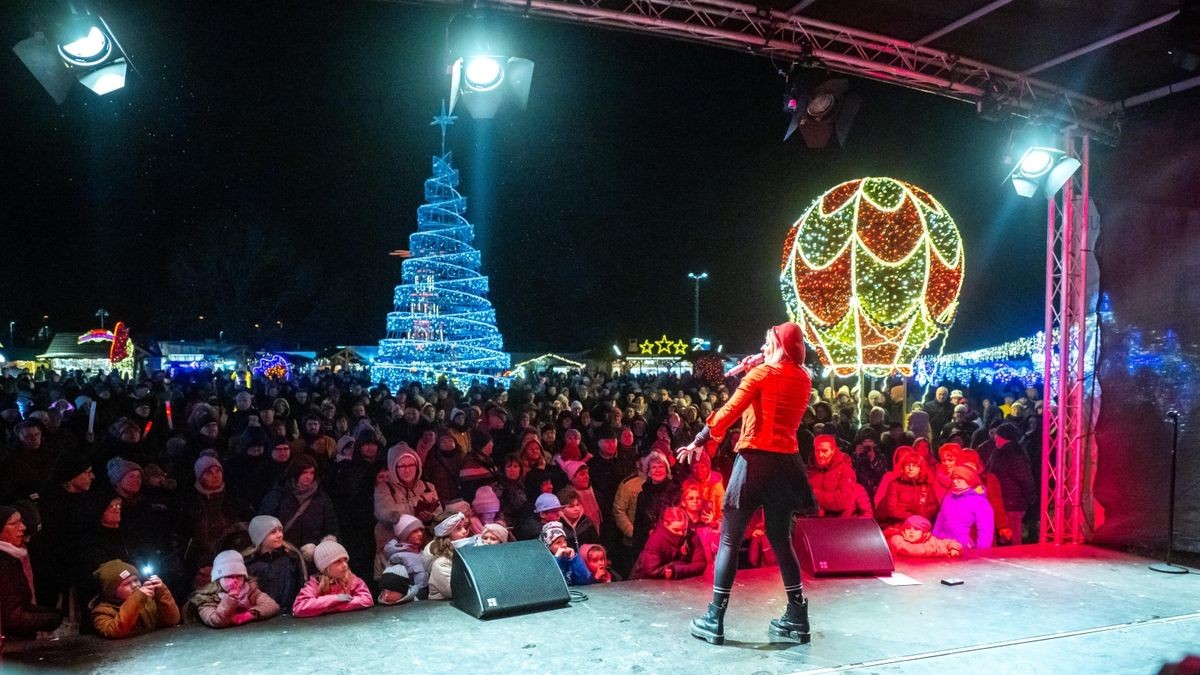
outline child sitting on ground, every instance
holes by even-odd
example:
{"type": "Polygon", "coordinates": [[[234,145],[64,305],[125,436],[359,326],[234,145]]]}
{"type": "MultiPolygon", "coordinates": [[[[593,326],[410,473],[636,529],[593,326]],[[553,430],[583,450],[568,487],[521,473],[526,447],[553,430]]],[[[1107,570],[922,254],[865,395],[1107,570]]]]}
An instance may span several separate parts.
{"type": "Polygon", "coordinates": [[[575,550],[567,545],[566,533],[559,521],[552,521],[544,524],[541,535],[541,540],[555,558],[568,586],[587,585],[595,583],[591,573],[582,556],[576,554],[575,550]]]}
{"type": "Polygon", "coordinates": [[[276,517],[260,515],[250,521],[248,528],[250,539],[253,547],[243,552],[247,573],[255,579],[259,588],[275,601],[285,611],[290,611],[296,596],[308,579],[308,568],[301,552],[284,539],[283,524],[276,517]]]}
{"type": "Polygon", "coordinates": [[[165,584],[156,576],[151,576],[143,583],[139,577],[136,569],[130,564],[120,560],[110,560],[99,567],[94,574],[102,589],[90,605],[92,621],[96,632],[106,638],[124,638],[179,624],[180,613],[173,597],[165,584]]]}
{"type": "Polygon", "coordinates": [[[297,619],[368,608],[374,604],[370,591],[365,583],[350,570],[348,553],[342,545],[332,540],[326,540],[317,545],[314,552],[314,561],[319,573],[311,577],[296,597],[292,610],[297,619]]]}
{"type": "Polygon", "coordinates": [[[383,551],[387,567],[401,565],[407,570],[411,593],[423,597],[427,594],[428,580],[428,573],[421,549],[425,543],[425,532],[422,522],[415,516],[405,514],[400,516],[393,528],[395,537],[386,544],[383,551]]]}
{"type": "Polygon", "coordinates": [[[593,578],[596,583],[608,583],[621,580],[620,576],[613,571],[609,563],[606,550],[601,544],[583,544],[580,553],[593,578]]]}
{"type": "Polygon", "coordinates": [[[485,525],[482,530],[475,543],[476,546],[487,545],[494,545],[508,542],[511,538],[509,531],[503,524],[493,522],[485,525]]]}
{"type": "Polygon", "coordinates": [[[424,549],[422,555],[428,574],[428,597],[432,600],[452,600],[451,573],[456,547],[474,544],[476,539],[470,535],[468,518],[459,511],[447,509],[438,516],[438,521],[434,528],[435,537],[424,549]]]}
{"type": "Polygon", "coordinates": [[[256,582],[247,577],[247,570],[241,554],[234,550],[226,550],[217,555],[212,564],[211,583],[194,592],[189,604],[196,618],[211,628],[222,628],[270,618],[280,613],[280,606],[269,596],[260,590],[256,582]]]}
{"type": "Polygon", "coordinates": [[[377,598],[378,604],[388,606],[408,603],[416,599],[416,588],[410,581],[408,569],[402,563],[386,567],[378,580],[380,592],[377,598]]]}
{"type": "Polygon", "coordinates": [[[906,556],[921,557],[959,557],[962,553],[962,544],[953,539],[940,539],[932,535],[932,525],[927,518],[915,514],[907,517],[903,523],[899,533],[892,535],[889,539],[889,545],[894,554],[906,556]]]}
{"type": "Polygon", "coordinates": [[[562,525],[567,537],[567,545],[578,550],[584,544],[598,544],[601,538],[594,522],[585,513],[581,498],[577,490],[571,486],[567,486],[558,491],[557,495],[562,506],[562,511],[558,522],[562,525]]]}

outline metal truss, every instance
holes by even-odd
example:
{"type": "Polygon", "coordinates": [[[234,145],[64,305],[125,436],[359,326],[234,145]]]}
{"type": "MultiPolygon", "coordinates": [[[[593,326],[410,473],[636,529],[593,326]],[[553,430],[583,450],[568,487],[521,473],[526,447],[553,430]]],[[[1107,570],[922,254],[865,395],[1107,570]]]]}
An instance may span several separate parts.
{"type": "MultiPolygon", "coordinates": [[[[1055,120],[1086,131],[1097,140],[1113,143],[1119,135],[1116,105],[1024,74],[914,43],[761,6],[727,0],[477,0],[475,7],[637,32],[702,43],[808,64],[820,63],[832,71],[885,82],[974,103],[982,114],[997,117],[1008,114],[1055,120]]],[[[463,7],[458,0],[418,0],[425,4],[463,7]]]]}
{"type": "Polygon", "coordinates": [[[1087,355],[1087,263],[1090,140],[1089,136],[1066,130],[1064,144],[1069,154],[1081,162],[1081,170],[1062,188],[1061,195],[1048,201],[1045,324],[1045,339],[1040,519],[1039,538],[1042,543],[1083,543],[1085,522],[1085,462],[1090,461],[1091,423],[1085,404],[1088,400],[1084,364],[1087,355]]]}

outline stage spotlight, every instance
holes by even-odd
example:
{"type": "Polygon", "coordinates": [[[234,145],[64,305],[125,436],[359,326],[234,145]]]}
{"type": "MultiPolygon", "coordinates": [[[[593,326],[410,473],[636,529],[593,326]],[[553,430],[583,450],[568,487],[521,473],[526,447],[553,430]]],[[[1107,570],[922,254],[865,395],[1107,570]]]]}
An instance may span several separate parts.
{"type": "Polygon", "coordinates": [[[844,145],[861,102],[859,98],[849,91],[849,82],[844,79],[832,79],[820,84],[807,94],[794,88],[785,105],[793,114],[784,138],[786,142],[798,129],[808,148],[824,149],[835,132],[840,146],[844,145]]]}
{"type": "Polygon", "coordinates": [[[124,87],[129,64],[127,56],[101,16],[71,7],[72,15],[55,27],[52,41],[42,30],[16,44],[12,50],[53,99],[61,106],[75,80],[98,95],[104,95],[124,87]]]}
{"type": "Polygon", "coordinates": [[[1017,193],[1020,197],[1031,198],[1040,192],[1049,198],[1056,194],[1073,174],[1081,167],[1081,163],[1061,150],[1045,147],[1031,147],[1022,156],[1008,177],[1017,193]]]}
{"type": "Polygon", "coordinates": [[[503,75],[503,67],[498,59],[486,56],[475,56],[467,61],[464,71],[465,76],[464,83],[473,90],[480,91],[485,91],[494,87],[500,83],[503,75]]]}
{"type": "Polygon", "coordinates": [[[503,103],[509,102],[523,111],[526,107],[531,85],[534,63],[528,59],[485,54],[479,54],[455,60],[451,75],[450,110],[451,114],[460,99],[470,115],[476,119],[492,119],[503,103]]]}

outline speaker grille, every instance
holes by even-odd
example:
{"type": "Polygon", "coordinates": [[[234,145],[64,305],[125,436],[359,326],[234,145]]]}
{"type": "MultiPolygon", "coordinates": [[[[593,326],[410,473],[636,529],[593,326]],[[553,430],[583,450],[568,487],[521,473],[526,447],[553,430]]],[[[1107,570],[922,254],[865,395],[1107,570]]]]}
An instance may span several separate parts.
{"type": "Polygon", "coordinates": [[[569,603],[569,595],[564,578],[553,557],[540,541],[524,541],[489,546],[467,547],[457,550],[451,575],[453,602],[459,609],[478,618],[487,618],[511,613],[550,608],[569,603]]]}

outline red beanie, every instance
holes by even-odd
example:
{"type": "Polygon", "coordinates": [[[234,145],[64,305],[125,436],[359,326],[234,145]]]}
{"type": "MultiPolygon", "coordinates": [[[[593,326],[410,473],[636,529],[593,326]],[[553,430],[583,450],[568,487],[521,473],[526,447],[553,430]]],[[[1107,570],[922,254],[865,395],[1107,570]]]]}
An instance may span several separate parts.
{"type": "Polygon", "coordinates": [[[805,345],[803,339],[803,331],[800,325],[792,322],[785,322],[772,328],[775,337],[788,359],[798,364],[803,365],[805,357],[805,345]]]}
{"type": "Polygon", "coordinates": [[[958,460],[963,449],[959,443],[948,442],[941,445],[938,452],[939,458],[943,460],[950,458],[958,460]]]}
{"type": "Polygon", "coordinates": [[[959,452],[956,462],[956,466],[962,466],[971,465],[978,472],[983,466],[982,460],[977,451],[966,447],[959,452]]]}
{"type": "Polygon", "coordinates": [[[961,478],[966,481],[970,489],[973,489],[980,486],[980,480],[977,472],[970,468],[965,466],[956,466],[951,473],[951,478],[961,478]]]}
{"type": "Polygon", "coordinates": [[[925,466],[918,453],[914,450],[905,446],[901,446],[897,451],[894,464],[894,468],[901,471],[907,463],[915,463],[923,467],[925,466]]]}

